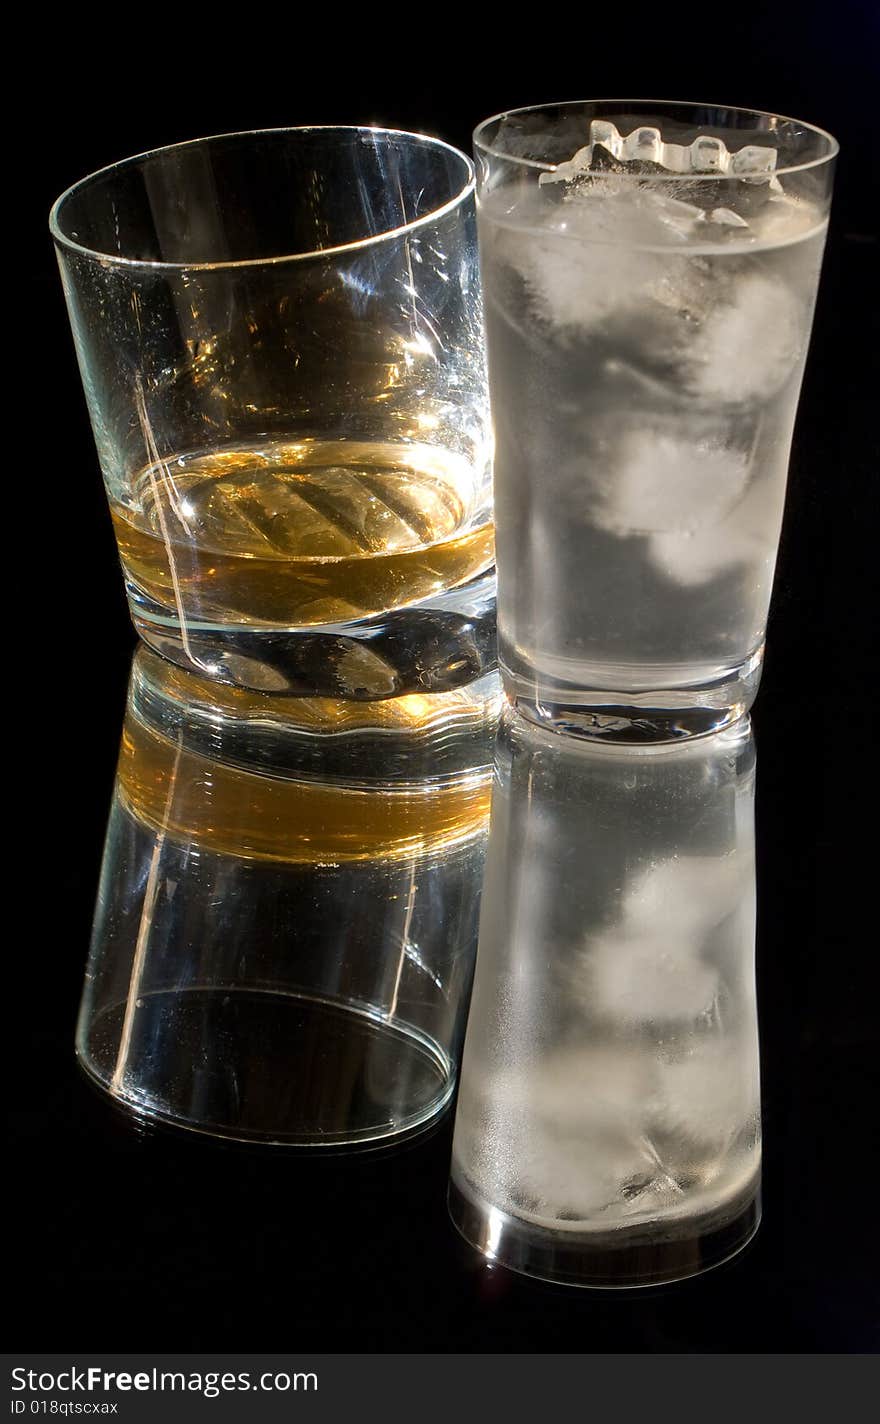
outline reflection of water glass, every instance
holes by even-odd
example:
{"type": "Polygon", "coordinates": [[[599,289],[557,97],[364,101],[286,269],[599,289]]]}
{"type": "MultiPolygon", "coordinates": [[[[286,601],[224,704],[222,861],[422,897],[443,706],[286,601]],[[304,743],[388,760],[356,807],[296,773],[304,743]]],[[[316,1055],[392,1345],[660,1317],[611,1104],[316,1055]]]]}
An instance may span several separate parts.
{"type": "Polygon", "coordinates": [[[747,717],[712,735],[656,744],[624,745],[564,736],[508,714],[500,734],[477,967],[457,1110],[450,1200],[454,1220],[463,1234],[489,1258],[529,1274],[592,1285],[638,1285],[690,1275],[731,1255],[753,1235],[759,1217],[760,1111],[754,968],[754,746],[747,717]]]}
{"type": "Polygon", "coordinates": [[[200,679],[141,649],[134,664],[78,1032],[79,1059],[103,1089],[136,1114],[224,1137],[313,1145],[375,1143],[410,1133],[432,1122],[452,1096],[474,951],[491,778],[491,749],[499,698],[497,674],[458,692],[366,703],[259,696],[200,679]]]}
{"type": "Polygon", "coordinates": [[[77,351],[136,627],[154,649],[206,675],[263,691],[375,697],[461,686],[492,665],[493,598],[488,425],[474,228],[473,169],[468,159],[439,140],[377,129],[310,128],[229,135],[178,145],[127,160],[80,182],[58,200],[51,218],[77,351]]]}
{"type": "Polygon", "coordinates": [[[757,689],[784,497],[789,450],[823,250],[837,143],[828,135],[803,123],[766,114],[684,104],[607,101],[518,110],[488,120],[476,130],[479,228],[494,429],[500,652],[506,686],[526,714],[602,735],[634,723],[653,736],[712,729],[747,710],[757,689]]]}

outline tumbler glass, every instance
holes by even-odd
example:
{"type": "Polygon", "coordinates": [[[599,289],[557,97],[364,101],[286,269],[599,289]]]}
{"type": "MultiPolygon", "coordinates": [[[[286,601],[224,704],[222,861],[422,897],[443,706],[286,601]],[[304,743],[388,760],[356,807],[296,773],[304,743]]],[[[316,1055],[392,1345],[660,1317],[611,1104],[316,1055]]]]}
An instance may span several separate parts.
{"type": "Polygon", "coordinates": [[[371,698],[461,686],[492,665],[494,616],[489,434],[476,251],[473,166],[465,156],[437,139],[380,129],[329,127],[230,134],[172,146],[126,160],[81,181],[57,200],[51,221],[78,357],[136,629],[155,650],[203,675],[263,691],[371,698]]]}
{"type": "Polygon", "coordinates": [[[786,484],[789,451],[823,252],[837,143],[820,129],[776,115],[694,104],[613,100],[561,104],[500,114],[477,128],[478,220],[494,430],[500,655],[506,687],[526,716],[590,734],[616,736],[632,727],[656,737],[714,729],[748,710],[757,690],[786,484]]]}
{"type": "Polygon", "coordinates": [[[455,692],[370,703],[261,695],[207,681],[142,649],[135,656],[77,1036],[78,1057],[90,1076],[123,1107],[140,1117],[227,1138],[309,1146],[380,1145],[430,1126],[448,1103],[454,1087],[475,946],[492,771],[492,746],[501,691],[496,673],[455,692]]]}
{"type": "Polygon", "coordinates": [[[754,974],[754,748],[748,717],[712,734],[663,743],[629,745],[561,735],[510,712],[502,720],[475,980],[456,1117],[450,1202],[455,1225],[488,1258],[533,1276],[585,1285],[634,1287],[691,1275],[734,1254],[754,1234],[759,1218],[760,1122],[758,1042],[754,974]]]}

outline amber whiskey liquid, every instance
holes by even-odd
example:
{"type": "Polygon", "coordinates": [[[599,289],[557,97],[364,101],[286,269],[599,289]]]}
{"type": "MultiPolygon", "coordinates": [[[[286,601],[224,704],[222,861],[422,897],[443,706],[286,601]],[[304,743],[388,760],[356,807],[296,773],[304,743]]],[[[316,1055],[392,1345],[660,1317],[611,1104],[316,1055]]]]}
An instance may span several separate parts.
{"type": "Polygon", "coordinates": [[[180,624],[296,629],[350,621],[413,604],[468,581],[494,563],[493,534],[478,472],[462,457],[433,446],[405,443],[301,440],[297,442],[277,441],[173,457],[146,468],[133,482],[134,507],[114,506],[112,512],[122,560],[131,584],[180,624]]]}

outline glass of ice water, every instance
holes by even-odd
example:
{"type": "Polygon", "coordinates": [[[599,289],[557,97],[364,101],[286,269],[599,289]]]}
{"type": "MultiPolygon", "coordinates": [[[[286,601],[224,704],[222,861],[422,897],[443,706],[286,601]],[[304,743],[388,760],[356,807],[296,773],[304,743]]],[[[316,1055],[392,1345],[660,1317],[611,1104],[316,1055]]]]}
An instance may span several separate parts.
{"type": "Polygon", "coordinates": [[[661,737],[717,728],[751,706],[759,680],[793,428],[825,237],[837,143],[811,125],[770,114],[692,104],[622,101],[569,103],[509,112],[486,120],[476,131],[479,230],[494,431],[500,653],[507,690],[527,716],[593,735],[661,737]]]}
{"type": "Polygon", "coordinates": [[[463,154],[434,138],[374,128],[318,127],[225,135],[164,148],[132,158],[84,179],[58,199],[50,220],[135,626],[149,645],[201,675],[265,692],[369,698],[445,690],[469,682],[494,665],[494,560],[490,492],[490,446],[476,249],[473,164],[463,154]]]}

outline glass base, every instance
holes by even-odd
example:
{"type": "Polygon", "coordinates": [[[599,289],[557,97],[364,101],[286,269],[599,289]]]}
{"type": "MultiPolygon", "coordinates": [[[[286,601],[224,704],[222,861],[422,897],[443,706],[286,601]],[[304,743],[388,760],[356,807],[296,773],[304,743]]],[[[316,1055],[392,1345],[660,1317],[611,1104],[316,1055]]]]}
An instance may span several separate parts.
{"type": "Polygon", "coordinates": [[[315,1148],[376,1146],[398,1142],[432,1126],[451,1100],[455,1081],[454,1066],[436,1044],[409,1025],[389,1021],[356,1004],[271,991],[197,988],[148,994],[131,1007],[125,1002],[80,1026],[77,1055],[88,1076],[122,1108],[137,1117],[207,1135],[239,1141],[315,1148]]]}
{"type": "Polygon", "coordinates": [[[297,629],[192,623],[183,628],[179,620],[129,582],[127,588],[133,621],[141,638],[165,658],[204,677],[249,690],[277,695],[343,698],[368,701],[419,693],[443,692],[462,687],[497,668],[495,600],[496,582],[494,569],[422,603],[349,623],[297,629]]]}
{"type": "Polygon", "coordinates": [[[763,661],[763,644],[740,665],[725,669],[708,681],[664,687],[659,679],[676,671],[667,667],[657,669],[657,683],[652,687],[621,690],[608,685],[609,669],[603,668],[592,687],[576,687],[544,678],[539,682],[508,666],[502,653],[501,666],[505,692],[517,711],[533,723],[558,732],[612,742],[633,743],[668,741],[716,732],[738,720],[749,710],[757,693],[763,661]]]}
{"type": "Polygon", "coordinates": [[[556,1232],[517,1218],[477,1198],[455,1177],[449,1185],[449,1209],[453,1224],[466,1241],[490,1261],[513,1271],[550,1282],[596,1288],[634,1288],[665,1284],[696,1275],[725,1262],[742,1250],[756,1233],[760,1222],[760,1183],[757,1175],[746,1192],[715,1212],[665,1223],[660,1221],[609,1232],[556,1232]]]}

